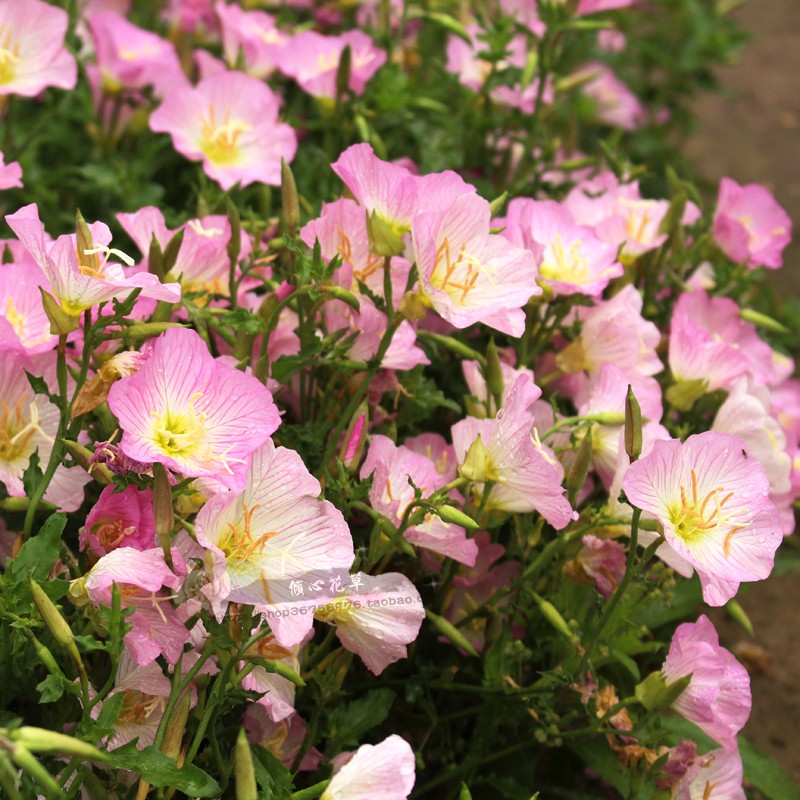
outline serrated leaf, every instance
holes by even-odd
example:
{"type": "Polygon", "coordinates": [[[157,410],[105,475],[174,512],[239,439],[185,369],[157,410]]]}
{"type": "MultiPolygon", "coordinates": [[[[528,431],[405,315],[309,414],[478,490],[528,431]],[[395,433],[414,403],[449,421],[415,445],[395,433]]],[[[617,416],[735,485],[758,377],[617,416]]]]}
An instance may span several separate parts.
{"type": "Polygon", "coordinates": [[[262,796],[271,800],[288,800],[291,796],[293,789],[293,784],[291,774],[287,768],[275,756],[260,745],[254,745],[251,749],[253,760],[253,765],[257,782],[263,792],[262,796]]]}
{"type": "Polygon", "coordinates": [[[372,728],[382,723],[387,717],[396,695],[391,689],[377,689],[369,692],[364,696],[345,705],[337,707],[331,714],[329,720],[329,729],[331,733],[329,740],[329,752],[335,754],[343,750],[360,746],[363,735],[372,728]]]}
{"type": "Polygon", "coordinates": [[[218,797],[221,792],[219,785],[211,776],[197,766],[189,765],[179,768],[174,760],[164,755],[152,745],[140,750],[132,742],[109,753],[110,758],[109,767],[132,770],[153,786],[159,788],[173,788],[185,793],[192,797],[218,797]]]}
{"type": "Polygon", "coordinates": [[[64,677],[52,674],[49,675],[37,685],[36,689],[39,693],[41,703],[48,703],[58,701],[62,696],[66,688],[66,681],[64,677]]]}
{"type": "Polygon", "coordinates": [[[35,394],[43,395],[49,398],[51,396],[49,388],[47,384],[43,378],[32,374],[26,370],[25,371],[28,381],[35,394]]]}

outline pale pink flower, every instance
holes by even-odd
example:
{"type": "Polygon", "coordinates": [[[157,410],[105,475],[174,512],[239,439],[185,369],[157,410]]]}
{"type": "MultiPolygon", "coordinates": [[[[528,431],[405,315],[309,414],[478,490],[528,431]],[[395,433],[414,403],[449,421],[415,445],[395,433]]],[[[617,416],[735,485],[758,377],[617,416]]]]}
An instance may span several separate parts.
{"type": "Polygon", "coordinates": [[[150,118],[150,130],[171,135],[176,150],[188,159],[203,162],[204,171],[224,189],[228,190],[238,183],[243,187],[255,182],[279,186],[281,158],[291,162],[296,150],[296,136],[290,125],[278,122],[279,99],[266,84],[257,79],[239,72],[227,72],[214,75],[201,81],[195,88],[171,92],[150,118]]]}
{"type": "Polygon", "coordinates": [[[415,757],[410,745],[400,736],[392,735],[377,745],[362,745],[350,759],[333,777],[321,796],[319,800],[407,800],[413,788],[415,780],[415,757]]]}
{"type": "Polygon", "coordinates": [[[787,451],[787,439],[777,420],[770,414],[770,394],[769,389],[743,377],[736,383],[717,413],[711,430],[737,435],[746,443],[749,452],[759,460],[769,480],[771,495],[787,494],[791,488],[790,476],[792,468],[791,459],[787,451]]]}
{"type": "Polygon", "coordinates": [[[597,118],[606,124],[626,130],[635,130],[645,122],[645,109],[637,97],[614,73],[610,68],[599,62],[593,62],[582,67],[582,72],[591,72],[595,77],[583,86],[582,90],[596,105],[597,118]]]}
{"type": "Polygon", "coordinates": [[[375,216],[398,236],[402,236],[410,229],[412,217],[417,210],[418,194],[416,177],[404,167],[383,161],[377,157],[369,144],[356,144],[346,149],[331,166],[363,208],[368,217],[375,216]]]}
{"type": "MultiPolygon", "coordinates": [[[[229,289],[229,274],[230,264],[227,248],[230,237],[230,223],[227,217],[222,215],[213,215],[191,220],[176,230],[170,230],[166,226],[162,212],[154,207],[146,207],[130,214],[118,213],[117,219],[136,244],[143,256],[147,257],[153,237],[164,251],[176,231],[182,229],[184,233],[183,240],[171,273],[179,278],[184,291],[193,292],[203,291],[227,296],[229,289]]],[[[250,236],[242,230],[240,259],[248,258],[252,250],[250,236]]]]}
{"type": "Polygon", "coordinates": [[[579,337],[557,356],[556,363],[566,373],[586,372],[591,373],[598,372],[603,364],[611,363],[621,370],[631,383],[635,383],[662,370],[662,364],[656,353],[660,338],[660,332],[654,324],[642,317],[643,299],[633,285],[628,285],[609,300],[599,302],[593,307],[576,309],[576,318],[582,322],[579,337]]]}
{"type": "Polygon", "coordinates": [[[414,437],[409,437],[404,440],[403,447],[420,454],[432,461],[436,470],[442,477],[446,484],[456,479],[457,471],[457,465],[454,447],[447,443],[442,435],[434,433],[424,433],[414,437]]]}
{"type": "Polygon", "coordinates": [[[0,190],[12,188],[18,188],[23,186],[21,179],[22,175],[22,169],[18,162],[12,162],[5,165],[2,151],[0,151],[0,190]]]}
{"type": "Polygon", "coordinates": [[[239,490],[244,487],[250,456],[278,427],[280,419],[269,391],[254,377],[214,360],[202,339],[194,331],[173,327],[155,340],[151,356],[135,375],[114,383],[109,392],[108,403],[111,410],[117,416],[124,431],[120,447],[128,458],[144,463],[160,462],[166,467],[187,476],[215,478],[227,487],[239,490]]]}
{"type": "Polygon", "coordinates": [[[111,255],[117,255],[133,263],[130,258],[108,247],[111,237],[108,227],[100,222],[89,226],[97,253],[77,253],[75,234],[59,236],[54,242],[48,241],[35,204],[31,204],[6,217],[7,223],[27,249],[48,280],[54,294],[67,314],[76,316],[85,310],[114,297],[122,299],[135,289],[141,289],[141,296],[168,302],[179,302],[181,287],[177,284],[161,284],[156,276],[148,273],[139,273],[128,276],[121,266],[108,260],[111,255]]]}
{"type": "Polygon", "coordinates": [[[505,405],[494,419],[476,419],[469,417],[452,426],[453,442],[461,474],[473,481],[473,491],[481,498],[487,482],[492,482],[491,492],[485,504],[486,509],[511,512],[524,512],[537,511],[556,529],[564,528],[573,518],[573,511],[562,489],[563,469],[549,449],[539,441],[530,407],[540,392],[526,376],[520,376],[514,386],[505,405]]]}
{"type": "MultiPolygon", "coordinates": [[[[120,547],[104,555],[81,581],[89,600],[95,605],[110,606],[112,601],[112,587],[115,583],[119,588],[122,607],[136,609],[127,619],[132,628],[125,636],[125,644],[139,665],[144,666],[162,654],[171,665],[176,663],[190,635],[184,623],[193,612],[186,603],[175,609],[170,601],[182,582],[180,577],[167,566],[161,548],[142,550],[132,547],[120,547]]],[[[179,550],[172,549],[172,559],[181,573],[186,574],[179,550]]]]}
{"type": "Polygon", "coordinates": [[[537,201],[527,198],[516,198],[509,203],[507,218],[495,221],[497,225],[505,225],[503,235],[516,245],[530,250],[536,258],[540,279],[550,287],[555,295],[583,294],[596,297],[601,295],[611,279],[621,276],[624,268],[616,261],[617,247],[599,240],[592,230],[575,224],[569,211],[556,201],[537,201]]]}
{"type": "Polygon", "coordinates": [[[576,12],[577,15],[587,15],[628,7],[635,4],[638,0],[579,0],[578,6],[576,12]]]}
{"type": "Polygon", "coordinates": [[[49,290],[49,285],[42,272],[26,253],[24,257],[9,264],[0,266],[0,320],[5,319],[9,325],[2,334],[4,345],[15,339],[30,354],[52,351],[58,338],[51,334],[49,321],[44,309],[39,287],[49,290]]]}
{"type": "Polygon", "coordinates": [[[258,78],[267,78],[277,67],[283,50],[291,40],[291,36],[277,27],[275,17],[262,11],[246,11],[236,4],[229,5],[223,2],[216,2],[215,9],[220,22],[223,47],[226,61],[231,68],[236,68],[240,52],[243,54],[245,72],[258,78]]]}
{"type": "Polygon", "coordinates": [[[711,392],[721,388],[730,390],[742,375],[748,374],[765,383],[771,383],[774,376],[772,349],[758,337],[754,326],[741,320],[739,307],[732,299],[725,297],[710,297],[703,291],[697,290],[682,294],[675,306],[670,329],[669,364],[676,382],[701,381],[704,392],[711,392]]]}
{"type": "Polygon", "coordinates": [[[358,655],[373,674],[380,675],[386,667],[407,655],[406,645],[416,640],[425,612],[421,598],[413,583],[404,575],[397,573],[386,573],[376,576],[358,573],[349,577],[351,582],[344,591],[315,609],[315,615],[318,620],[335,625],[338,639],[346,649],[358,655]]]}
{"type": "Polygon", "coordinates": [[[186,33],[207,37],[216,33],[217,23],[214,11],[213,0],[169,0],[168,4],[161,16],[172,25],[178,26],[180,30],[186,33]]]}
{"type": "Polygon", "coordinates": [[[671,796],[672,800],[747,800],[742,787],[743,769],[741,757],[737,749],[718,749],[698,758],[672,790],[671,796]]]}
{"type": "Polygon", "coordinates": [[[0,95],[14,94],[33,97],[49,86],[67,89],[73,89],[77,80],[77,65],[75,59],[65,48],[65,37],[69,23],[67,12],[41,0],[5,0],[0,5],[0,95]]]}
{"type": "MultiPolygon", "coordinates": [[[[494,402],[478,361],[464,360],[462,364],[462,369],[467,386],[471,394],[483,407],[474,408],[468,404],[469,415],[479,418],[489,416],[494,402]]],[[[500,406],[504,406],[518,378],[523,375],[527,376],[531,383],[534,384],[534,374],[532,370],[525,368],[518,369],[503,358],[509,358],[513,361],[517,357],[513,350],[507,351],[500,350],[500,366],[503,383],[500,406]]]]}
{"type": "Polygon", "coordinates": [[[97,558],[121,547],[129,547],[142,551],[156,547],[152,489],[141,490],[130,484],[121,492],[116,492],[113,486],[105,487],[96,504],[92,507],[80,532],[80,550],[88,550],[97,558]]]}
{"type": "Polygon", "coordinates": [[[745,443],[736,436],[709,431],[688,437],[685,443],[675,440],[655,442],[651,452],[630,466],[622,482],[628,500],[635,506],[653,514],[662,526],[667,543],[698,571],[705,600],[710,605],[722,605],[735,595],[741,582],[766,579],[772,569],[775,551],[782,540],[781,526],[777,510],[769,498],[769,481],[758,460],[747,451],[745,443]]]}
{"type": "MultiPolygon", "coordinates": [[[[431,458],[403,446],[397,447],[387,436],[372,436],[369,449],[360,474],[362,481],[372,474],[373,479],[369,496],[370,504],[394,524],[399,524],[409,504],[415,500],[415,493],[409,479],[421,490],[423,498],[429,496],[447,484],[447,477],[437,469],[436,462],[431,458]]],[[[466,564],[474,564],[478,548],[473,540],[467,538],[463,527],[446,522],[433,513],[428,513],[422,522],[405,530],[404,537],[411,543],[466,564]]]]}
{"type": "Polygon", "coordinates": [[[368,81],[386,61],[386,53],[375,46],[371,38],[360,30],[348,31],[339,36],[327,36],[308,30],[295,35],[279,55],[279,67],[284,74],[294,79],[308,93],[315,97],[333,100],[336,96],[336,77],[341,57],[345,47],[349,46],[351,51],[351,64],[348,87],[353,94],[362,95],[368,81]]]}
{"type": "Polygon", "coordinates": [[[459,329],[479,322],[517,338],[523,334],[525,314],[522,308],[531,296],[542,294],[535,282],[536,268],[532,253],[514,246],[504,237],[490,233],[490,211],[488,202],[476,194],[460,194],[447,206],[436,210],[419,212],[412,220],[413,246],[420,279],[420,294],[424,302],[429,304],[446,320],[459,329]]]}
{"type": "Polygon", "coordinates": [[[672,708],[687,719],[693,722],[705,733],[725,748],[738,748],[737,735],[747,721],[751,707],[750,679],[747,671],[729,651],[719,645],[718,636],[713,624],[704,614],[697,621],[682,624],[676,629],[662,671],[668,686],[691,674],[691,682],[672,704],[672,708]]]}
{"type": "MultiPolygon", "coordinates": [[[[31,457],[37,450],[41,465],[48,462],[59,426],[59,410],[46,396],[34,393],[26,373],[43,378],[51,391],[57,388],[55,352],[49,352],[30,357],[19,347],[9,346],[9,342],[3,342],[4,347],[0,348],[0,468],[0,480],[11,497],[22,497],[26,495],[22,479],[31,457]]],[[[76,511],[83,502],[83,487],[92,478],[80,467],[65,468],[60,465],[43,498],[66,511],[76,511]]],[[[69,379],[68,391],[74,383],[69,379]]]]}
{"type": "Polygon", "coordinates": [[[624,547],[618,542],[608,539],[601,539],[592,535],[587,535],[582,538],[582,548],[576,557],[565,566],[565,572],[572,578],[586,583],[593,581],[598,592],[605,598],[609,598],[620,582],[625,573],[627,560],[624,547]]]}
{"type": "Polygon", "coordinates": [[[776,269],[782,266],[782,251],[791,240],[791,219],[766,188],[758,184],[749,184],[742,186],[729,178],[722,178],[713,225],[713,235],[723,252],[734,261],[746,263],[751,269],[760,266],[776,269]]]}
{"type": "Polygon", "coordinates": [[[302,641],[312,626],[313,605],[337,590],[329,588],[342,572],[345,576],[354,558],[352,539],[343,515],[328,501],[318,499],[321,489],[319,482],[309,473],[298,454],[267,441],[254,453],[241,494],[217,494],[203,506],[196,519],[197,540],[207,551],[206,562],[213,579],[205,592],[217,617],[221,619],[228,602],[258,605],[265,613],[279,646],[289,647],[302,641]],[[316,584],[318,593],[305,589],[312,584],[316,584]]]}
{"type": "Polygon", "coordinates": [[[102,77],[102,85],[105,91],[114,93],[124,89],[131,90],[152,86],[157,96],[162,97],[169,91],[188,88],[189,82],[182,70],[174,45],[170,42],[149,31],[132,24],[122,14],[112,11],[101,11],[89,17],[89,26],[94,44],[95,58],[102,77]]]}

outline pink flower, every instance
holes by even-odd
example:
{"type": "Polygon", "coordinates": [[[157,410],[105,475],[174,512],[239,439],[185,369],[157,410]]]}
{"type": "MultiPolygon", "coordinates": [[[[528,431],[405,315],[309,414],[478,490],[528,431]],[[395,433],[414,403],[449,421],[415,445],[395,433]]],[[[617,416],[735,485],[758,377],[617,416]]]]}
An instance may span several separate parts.
{"type": "Polygon", "coordinates": [[[631,6],[635,4],[638,0],[580,0],[576,12],[577,15],[588,15],[631,6]]]}
{"type": "Polygon", "coordinates": [[[607,599],[612,593],[623,577],[626,569],[626,557],[624,548],[620,543],[612,540],[598,538],[592,535],[587,535],[582,538],[583,548],[575,559],[565,566],[565,572],[571,577],[579,582],[587,583],[593,581],[598,592],[607,599]]]}
{"type": "Polygon", "coordinates": [[[420,279],[420,294],[424,302],[431,305],[443,318],[459,329],[479,322],[515,337],[523,335],[525,314],[522,308],[531,296],[542,294],[535,282],[536,268],[533,254],[513,245],[504,237],[490,233],[490,211],[488,202],[476,194],[468,193],[456,196],[449,205],[418,213],[412,220],[413,246],[420,279]]]}
{"type": "Polygon", "coordinates": [[[120,447],[127,457],[143,463],[161,462],[165,466],[187,476],[215,478],[229,488],[240,490],[244,487],[250,456],[278,427],[280,420],[270,392],[253,377],[214,360],[200,337],[192,330],[173,328],[156,339],[151,356],[135,375],[116,382],[109,391],[108,402],[124,431],[120,447]]]}
{"type": "Polygon", "coordinates": [[[94,44],[96,61],[101,73],[103,88],[111,93],[124,89],[141,89],[151,85],[157,95],[161,96],[174,89],[188,89],[188,80],[183,71],[173,44],[151,32],[138,27],[127,20],[122,14],[112,11],[101,11],[89,17],[89,24],[94,44]]]}
{"type": "Polygon", "coordinates": [[[743,772],[741,757],[737,749],[718,749],[698,758],[681,779],[672,789],[671,800],[746,800],[746,796],[742,788],[743,772]]]}
{"type": "Polygon", "coordinates": [[[245,69],[248,74],[261,79],[268,77],[277,67],[284,49],[291,40],[290,35],[278,28],[274,17],[262,11],[245,11],[236,4],[229,5],[223,2],[216,2],[215,9],[220,22],[223,48],[227,63],[232,69],[237,65],[240,50],[244,57],[245,69]]]}
{"type": "Polygon", "coordinates": [[[352,538],[342,515],[331,503],[317,499],[322,490],[319,483],[307,470],[298,454],[267,440],[253,455],[244,486],[236,494],[220,493],[207,502],[196,517],[197,541],[207,550],[206,563],[214,581],[205,592],[217,617],[221,619],[228,602],[253,604],[263,608],[279,646],[289,647],[302,641],[312,626],[313,606],[320,594],[306,592],[306,585],[317,584],[323,600],[336,590],[326,588],[343,572],[346,576],[354,557],[352,538]]]}
{"type": "Polygon", "coordinates": [[[238,72],[225,72],[203,79],[195,88],[171,92],[150,118],[151,131],[171,134],[176,150],[190,160],[202,161],[205,172],[226,191],[238,183],[243,187],[255,182],[280,185],[280,160],[292,161],[296,150],[296,136],[291,126],[278,122],[279,100],[269,87],[261,81],[238,72]]]}
{"type": "Polygon", "coordinates": [[[725,748],[737,749],[737,735],[747,721],[751,707],[750,681],[746,670],[729,651],[719,645],[718,636],[713,624],[705,615],[701,615],[697,622],[681,624],[676,630],[662,670],[668,686],[689,675],[692,679],[687,687],[672,704],[673,709],[695,724],[705,733],[725,748]]]}
{"type": "Polygon", "coordinates": [[[782,267],[782,251],[791,240],[791,219],[766,188],[757,184],[740,185],[729,178],[722,178],[713,225],[713,235],[722,250],[733,261],[744,262],[751,268],[762,266],[772,269],[782,267]]]}
{"type": "Polygon", "coordinates": [[[562,489],[563,470],[551,451],[539,442],[530,406],[541,393],[526,376],[519,376],[505,404],[495,419],[480,420],[469,417],[452,426],[453,442],[462,475],[473,481],[473,491],[481,498],[486,483],[492,482],[491,492],[486,502],[486,509],[514,512],[539,511],[557,530],[565,527],[573,518],[573,511],[562,489]]]}
{"type": "Polygon", "coordinates": [[[0,5],[0,95],[13,94],[33,97],[49,86],[67,89],[73,89],[77,80],[77,65],[75,59],[64,47],[69,20],[67,12],[41,0],[5,0],[0,5]]]}
{"type": "MultiPolygon", "coordinates": [[[[303,745],[307,731],[306,725],[296,712],[289,717],[276,722],[271,719],[262,704],[251,704],[245,711],[244,724],[250,742],[264,747],[283,763],[287,768],[291,768],[295,757],[303,745]]],[[[323,755],[315,748],[311,748],[302,759],[299,769],[303,771],[315,770],[323,760],[323,755]]]]}
{"type": "Polygon", "coordinates": [[[26,253],[23,258],[6,265],[0,265],[0,318],[7,321],[8,327],[2,334],[3,344],[8,345],[14,338],[30,354],[52,351],[58,338],[50,333],[50,323],[44,310],[39,287],[49,290],[49,285],[41,271],[26,253]]]}
{"type": "Polygon", "coordinates": [[[591,229],[576,225],[567,209],[554,201],[537,201],[526,198],[516,198],[509,203],[507,217],[496,222],[506,226],[503,235],[515,244],[531,251],[536,258],[540,278],[558,295],[583,294],[596,297],[601,295],[611,279],[621,276],[624,268],[616,261],[617,247],[599,240],[591,229]]]}
{"type": "Polygon", "coordinates": [[[359,573],[350,576],[351,584],[325,605],[317,606],[315,616],[319,620],[336,626],[337,637],[346,649],[358,655],[373,674],[380,675],[386,667],[407,655],[406,645],[416,640],[425,612],[419,593],[408,578],[398,573],[387,573],[375,576],[359,573]]]}
{"type": "Polygon", "coordinates": [[[629,467],[622,484],[628,500],[635,506],[653,514],[662,526],[667,543],[699,572],[705,602],[715,606],[722,605],[735,595],[741,581],[764,580],[772,570],[775,551],[782,540],[781,526],[777,510],[769,498],[769,482],[759,462],[749,454],[743,441],[735,436],[710,431],[688,437],[685,443],[675,440],[655,442],[652,451],[629,467]]]}
{"type": "MultiPolygon", "coordinates": [[[[141,667],[163,655],[171,665],[176,663],[190,635],[184,623],[195,611],[185,604],[175,609],[170,602],[174,592],[181,585],[181,579],[167,566],[161,548],[141,550],[131,547],[120,547],[104,555],[81,581],[88,597],[93,604],[111,606],[113,583],[119,586],[122,607],[136,609],[128,619],[132,627],[125,637],[125,644],[141,667]]],[[[182,560],[177,549],[172,549],[173,559],[182,567],[182,560]]]]}
{"type": "MultiPolygon", "coordinates": [[[[398,447],[386,436],[373,436],[360,475],[362,481],[371,475],[373,479],[369,496],[370,504],[394,524],[399,524],[408,506],[415,498],[415,493],[409,479],[421,490],[423,497],[428,497],[447,483],[447,477],[438,470],[432,458],[403,446],[398,447]]],[[[466,564],[474,564],[478,548],[473,540],[467,538],[464,528],[444,521],[430,512],[420,524],[408,527],[403,536],[411,543],[466,564]]]]}
{"type": "Polygon", "coordinates": [[[8,164],[4,164],[3,154],[0,150],[0,190],[22,187],[22,169],[18,162],[12,162],[8,164]]]}
{"type": "Polygon", "coordinates": [[[703,291],[697,290],[682,294],[674,308],[670,329],[669,364],[676,382],[700,381],[699,394],[720,389],[731,389],[741,376],[748,373],[766,383],[771,382],[774,372],[771,348],[757,336],[754,326],[741,320],[739,307],[732,299],[725,297],[710,297],[703,291]]]}
{"type": "Polygon", "coordinates": [[[336,96],[336,77],[342,53],[348,45],[351,51],[351,64],[348,88],[356,95],[362,95],[367,82],[386,61],[386,53],[375,46],[368,35],[358,30],[351,30],[339,36],[325,36],[314,31],[304,31],[296,35],[279,54],[279,66],[282,72],[295,80],[307,92],[315,97],[333,100],[336,96]]]}
{"type": "Polygon", "coordinates": [[[98,500],[87,516],[85,525],[80,531],[80,542],[81,550],[88,549],[95,556],[102,556],[120,547],[131,547],[137,550],[147,550],[155,547],[155,527],[153,507],[153,494],[151,489],[138,490],[134,485],[129,485],[121,492],[116,492],[113,486],[105,487],[98,500]]]}
{"type": "Polygon", "coordinates": [[[606,124],[626,130],[634,130],[643,124],[645,112],[640,101],[623,82],[619,80],[610,68],[599,62],[593,62],[584,66],[582,70],[594,72],[595,77],[583,86],[583,91],[596,105],[597,118],[606,124]]]}
{"type": "Polygon", "coordinates": [[[122,267],[108,260],[111,254],[118,255],[132,264],[132,259],[107,246],[111,239],[110,230],[102,223],[94,223],[90,228],[96,252],[77,254],[75,235],[59,236],[53,243],[48,241],[35,204],[31,204],[6,217],[6,221],[42,270],[66,313],[75,317],[87,309],[115,297],[122,299],[139,287],[143,297],[172,302],[180,301],[180,286],[176,284],[161,284],[156,276],[148,273],[138,273],[127,276],[122,267]]]}
{"type": "Polygon", "coordinates": [[[410,745],[400,736],[392,735],[377,745],[362,745],[351,758],[333,777],[319,800],[407,800],[415,781],[415,758],[410,745]]]}

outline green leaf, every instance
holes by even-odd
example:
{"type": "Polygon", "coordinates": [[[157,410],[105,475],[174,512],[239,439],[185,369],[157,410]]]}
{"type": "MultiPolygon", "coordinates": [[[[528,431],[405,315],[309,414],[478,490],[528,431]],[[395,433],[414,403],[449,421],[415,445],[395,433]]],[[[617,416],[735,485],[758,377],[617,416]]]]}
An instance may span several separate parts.
{"type": "Polygon", "coordinates": [[[387,717],[396,695],[391,689],[377,689],[350,703],[337,707],[329,716],[329,727],[330,733],[328,752],[335,754],[345,749],[360,746],[363,735],[372,728],[382,723],[387,717]]]}
{"type": "Polygon", "coordinates": [[[45,582],[60,552],[61,534],[66,523],[66,515],[62,513],[57,513],[50,516],[41,527],[36,535],[27,540],[20,550],[16,559],[9,560],[7,568],[7,576],[11,586],[27,581],[32,578],[38,582],[45,582]]]}
{"type": "Polygon", "coordinates": [[[253,758],[253,765],[257,782],[263,792],[262,796],[271,800],[288,800],[291,796],[293,789],[293,783],[290,771],[275,756],[260,745],[253,745],[251,750],[253,758]]]}
{"type": "Polygon", "coordinates": [[[602,737],[587,738],[577,739],[568,745],[584,762],[587,766],[601,778],[612,786],[624,797],[628,797],[630,790],[630,772],[620,765],[617,755],[610,748],[607,741],[602,737]]]}
{"type": "Polygon", "coordinates": [[[40,703],[46,703],[55,702],[63,695],[68,683],[63,675],[49,674],[46,678],[39,683],[36,688],[40,695],[40,703]]]}
{"type": "Polygon", "coordinates": [[[193,765],[188,765],[178,768],[174,760],[164,755],[152,745],[140,750],[132,742],[111,752],[109,766],[119,769],[128,769],[140,775],[145,781],[158,788],[174,788],[187,794],[192,797],[218,797],[222,791],[216,781],[203,770],[193,765]]]}
{"type": "Polygon", "coordinates": [[[42,377],[31,374],[26,370],[26,375],[30,385],[35,394],[43,395],[49,398],[51,397],[50,391],[48,385],[42,377]]]}
{"type": "Polygon", "coordinates": [[[94,726],[94,731],[98,739],[113,734],[116,729],[116,724],[125,699],[125,692],[119,692],[103,700],[101,709],[94,726]]]}
{"type": "Polygon", "coordinates": [[[745,738],[740,735],[739,740],[739,751],[743,761],[744,769],[744,779],[751,784],[770,800],[800,800],[800,791],[797,785],[776,761],[758,749],[745,738]]]}

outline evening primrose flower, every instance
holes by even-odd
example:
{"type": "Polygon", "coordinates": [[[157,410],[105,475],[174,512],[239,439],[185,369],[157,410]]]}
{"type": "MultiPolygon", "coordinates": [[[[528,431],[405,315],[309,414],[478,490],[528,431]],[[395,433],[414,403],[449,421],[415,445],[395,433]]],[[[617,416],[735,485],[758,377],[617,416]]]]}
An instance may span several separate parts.
{"type": "MultiPolygon", "coordinates": [[[[318,599],[330,596],[330,585],[346,575],[354,557],[352,538],[342,514],[329,502],[318,499],[321,489],[319,482],[309,473],[298,453],[266,441],[253,455],[245,484],[233,494],[221,493],[208,500],[196,518],[197,541],[207,550],[205,559],[213,580],[204,591],[220,620],[229,601],[257,605],[265,614],[279,646],[288,647],[301,642],[312,626],[313,606],[318,599]]],[[[235,401],[241,403],[241,394],[235,401]]]]}
{"type": "Polygon", "coordinates": [[[464,328],[478,322],[517,338],[524,333],[525,315],[522,308],[530,298],[543,292],[535,283],[537,269],[533,254],[515,246],[502,236],[490,233],[490,206],[486,200],[474,193],[463,193],[454,197],[450,203],[433,210],[421,211],[412,218],[413,247],[419,275],[421,299],[455,327],[464,328]]]}
{"type": "Polygon", "coordinates": [[[734,749],[738,746],[737,735],[749,717],[751,706],[750,680],[747,671],[729,651],[719,645],[718,636],[713,624],[704,614],[697,621],[682,624],[676,630],[662,670],[667,686],[691,674],[691,682],[672,704],[672,708],[687,719],[695,723],[699,728],[725,748],[734,749]]]}
{"type": "Polygon", "coordinates": [[[0,5],[0,95],[14,94],[33,97],[49,86],[67,89],[73,89],[77,80],[77,65],[75,59],[64,47],[65,37],[69,23],[67,12],[41,0],[4,0],[0,5]]]}
{"type": "Polygon", "coordinates": [[[5,163],[2,151],[0,151],[0,190],[22,187],[22,169],[18,162],[5,163]]]}
{"type": "Polygon", "coordinates": [[[279,186],[281,159],[291,162],[297,147],[296,135],[290,125],[278,122],[279,99],[264,82],[239,72],[222,72],[204,79],[195,88],[184,88],[171,92],[150,118],[150,127],[153,132],[170,134],[176,150],[190,160],[203,162],[204,171],[226,191],[238,183],[243,187],[255,182],[279,186]]]}
{"type": "Polygon", "coordinates": [[[769,498],[769,482],[762,466],[748,451],[743,440],[738,437],[712,431],[691,436],[683,443],[678,440],[656,441],[651,452],[631,465],[621,483],[630,504],[654,515],[663,528],[666,542],[699,573],[705,602],[714,606],[722,605],[735,595],[741,582],[766,579],[772,570],[775,551],[783,539],[778,511],[769,498]]]}
{"type": "Polygon", "coordinates": [[[751,269],[761,266],[771,269],[782,267],[782,252],[791,239],[791,218],[765,187],[758,184],[741,185],[729,178],[722,178],[713,224],[713,234],[717,243],[726,255],[734,261],[746,263],[751,269]]]}
{"type": "Polygon", "coordinates": [[[392,735],[377,745],[362,745],[350,759],[333,777],[319,800],[407,800],[415,781],[415,761],[414,754],[409,744],[400,736],[392,735]]]}
{"type": "Polygon", "coordinates": [[[122,299],[135,289],[141,289],[141,296],[168,302],[179,302],[181,287],[177,284],[162,284],[155,275],[145,272],[127,275],[121,266],[109,260],[111,256],[116,256],[130,266],[134,261],[122,252],[108,247],[111,237],[108,227],[102,223],[88,225],[95,247],[78,253],[75,234],[59,236],[54,242],[48,241],[35,204],[31,204],[6,217],[6,222],[29,252],[48,280],[65,313],[71,316],[77,316],[87,309],[115,297],[122,299]]]}
{"type": "Polygon", "coordinates": [[[122,379],[112,385],[108,397],[109,407],[118,418],[124,431],[119,447],[128,458],[144,463],[160,462],[166,467],[186,476],[214,478],[229,488],[240,490],[244,487],[251,453],[277,429],[280,420],[270,392],[255,378],[215,360],[198,334],[190,330],[173,327],[155,340],[150,357],[134,375],[122,379]]]}
{"type": "Polygon", "coordinates": [[[4,345],[8,345],[10,341],[16,341],[30,354],[49,352],[54,349],[58,337],[51,334],[50,324],[44,309],[39,287],[49,290],[49,285],[41,271],[26,253],[23,257],[0,267],[0,320],[5,320],[8,324],[8,328],[0,323],[0,329],[4,345]]]}

